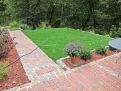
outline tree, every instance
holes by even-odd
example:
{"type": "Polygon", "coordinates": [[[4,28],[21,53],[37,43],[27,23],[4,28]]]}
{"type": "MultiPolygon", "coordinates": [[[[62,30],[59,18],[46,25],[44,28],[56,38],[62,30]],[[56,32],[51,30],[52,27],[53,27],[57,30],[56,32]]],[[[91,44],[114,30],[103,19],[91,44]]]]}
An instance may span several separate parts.
{"type": "Polygon", "coordinates": [[[5,20],[5,17],[3,16],[5,16],[6,4],[5,5],[4,0],[0,0],[0,24],[3,24],[5,20]]]}
{"type": "Polygon", "coordinates": [[[88,30],[89,31],[88,27],[91,27],[91,31],[94,31],[98,33],[105,34],[109,33],[111,30],[110,29],[112,25],[115,25],[117,27],[117,31],[119,27],[119,23],[121,22],[121,4],[120,0],[4,0],[6,1],[1,0],[0,4],[1,4],[0,8],[4,11],[5,9],[5,13],[12,19],[18,21],[22,23],[28,24],[28,25],[33,27],[33,29],[36,29],[39,25],[40,21],[45,21],[49,23],[52,27],[58,27],[63,26],[75,28],[80,28],[84,30],[88,30]],[[7,9],[6,7],[7,5],[7,9]],[[3,3],[4,1],[4,4],[3,3]],[[3,7],[4,6],[4,9],[3,7]]]}

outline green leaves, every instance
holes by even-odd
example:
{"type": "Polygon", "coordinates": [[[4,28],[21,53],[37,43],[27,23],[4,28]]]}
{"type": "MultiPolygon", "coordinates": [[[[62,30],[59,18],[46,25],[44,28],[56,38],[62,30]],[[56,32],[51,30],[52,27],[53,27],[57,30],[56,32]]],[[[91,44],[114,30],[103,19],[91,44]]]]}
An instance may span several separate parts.
{"type": "MultiPolygon", "coordinates": [[[[7,69],[4,68],[8,65],[8,63],[2,62],[0,62],[0,80],[3,80],[5,76],[6,76],[9,71],[9,68],[5,68],[7,69]]],[[[1,61],[1,60],[0,59],[0,61],[1,61]]]]}
{"type": "MultiPolygon", "coordinates": [[[[101,30],[101,34],[109,34],[112,25],[116,25],[117,28],[119,28],[119,24],[121,21],[121,2],[118,0],[0,0],[0,19],[1,23],[7,22],[8,25],[9,21],[19,21],[30,26],[36,25],[36,22],[38,23],[43,22],[48,22],[52,27],[56,27],[52,25],[56,25],[57,20],[60,19],[59,26],[60,27],[64,26],[68,27],[77,28],[81,28],[84,30],[91,26],[91,27],[95,28],[92,30],[97,32],[95,33],[100,33],[101,30]],[[95,30],[98,29],[98,32],[95,30]],[[7,16],[7,20],[5,20],[6,18],[7,16]],[[2,11],[2,15],[1,13],[2,11]],[[37,21],[35,20],[39,20],[37,21]]],[[[89,29],[88,31],[90,31],[89,29]]]]}

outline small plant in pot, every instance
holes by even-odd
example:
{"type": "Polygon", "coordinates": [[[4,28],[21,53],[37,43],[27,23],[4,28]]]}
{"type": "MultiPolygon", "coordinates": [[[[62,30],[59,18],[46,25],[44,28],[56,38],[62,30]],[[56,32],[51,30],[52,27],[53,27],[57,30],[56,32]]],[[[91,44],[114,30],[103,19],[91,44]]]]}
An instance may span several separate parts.
{"type": "Polygon", "coordinates": [[[80,53],[80,58],[86,61],[87,60],[92,58],[92,53],[87,51],[84,51],[80,53]]]}
{"type": "Polygon", "coordinates": [[[106,53],[107,49],[102,47],[101,47],[97,49],[96,48],[96,53],[102,55],[106,55],[106,53]]]}
{"type": "Polygon", "coordinates": [[[64,50],[67,54],[68,55],[71,57],[71,62],[75,64],[79,62],[80,60],[79,53],[83,51],[84,49],[84,48],[80,42],[74,42],[66,45],[64,50]]]}

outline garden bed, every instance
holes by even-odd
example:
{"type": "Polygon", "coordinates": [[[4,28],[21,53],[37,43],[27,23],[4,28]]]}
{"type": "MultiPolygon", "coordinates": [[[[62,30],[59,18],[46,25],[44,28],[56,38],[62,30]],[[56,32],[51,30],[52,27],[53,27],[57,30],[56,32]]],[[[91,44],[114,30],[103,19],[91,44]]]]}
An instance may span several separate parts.
{"type": "Polygon", "coordinates": [[[102,58],[106,58],[105,57],[121,52],[120,51],[116,51],[108,50],[106,53],[106,55],[102,55],[98,54],[94,51],[93,53],[92,51],[92,58],[87,60],[86,61],[81,59],[79,63],[75,64],[72,63],[70,58],[67,58],[63,60],[63,61],[67,67],[70,67],[68,68],[72,69],[76,67],[79,67],[80,66],[91,62],[96,61],[102,58]]]}
{"type": "MultiPolygon", "coordinates": [[[[17,62],[10,66],[10,70],[7,76],[2,80],[0,80],[0,91],[4,89],[8,89],[16,86],[24,84],[29,82],[29,80],[26,74],[20,61],[19,59],[17,62]]],[[[19,56],[15,48],[16,47],[12,48],[12,49],[7,56],[7,57],[0,59],[0,60],[4,61],[3,60],[6,62],[11,63],[17,59],[18,59],[19,56]]]]}

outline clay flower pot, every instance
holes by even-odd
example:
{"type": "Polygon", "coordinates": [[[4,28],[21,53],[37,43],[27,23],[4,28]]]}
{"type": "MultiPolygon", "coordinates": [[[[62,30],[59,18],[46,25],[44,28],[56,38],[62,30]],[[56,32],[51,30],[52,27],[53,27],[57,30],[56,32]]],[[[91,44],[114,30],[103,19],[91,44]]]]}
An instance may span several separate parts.
{"type": "Polygon", "coordinates": [[[81,60],[80,59],[79,57],[71,57],[71,59],[72,63],[76,64],[77,63],[81,60]]]}

